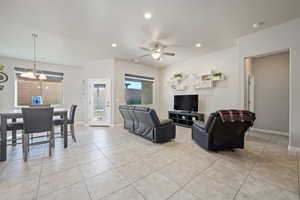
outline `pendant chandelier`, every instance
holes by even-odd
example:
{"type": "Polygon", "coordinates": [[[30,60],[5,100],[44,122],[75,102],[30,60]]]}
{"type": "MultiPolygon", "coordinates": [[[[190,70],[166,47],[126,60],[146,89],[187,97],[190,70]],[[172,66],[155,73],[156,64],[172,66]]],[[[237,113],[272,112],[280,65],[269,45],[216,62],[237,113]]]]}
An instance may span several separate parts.
{"type": "Polygon", "coordinates": [[[33,69],[31,70],[29,70],[22,72],[21,77],[24,78],[34,79],[45,80],[47,79],[47,76],[43,73],[42,72],[38,74],[37,73],[37,68],[36,70],[37,62],[37,42],[38,34],[34,33],[32,33],[34,49],[34,62],[33,69]]]}

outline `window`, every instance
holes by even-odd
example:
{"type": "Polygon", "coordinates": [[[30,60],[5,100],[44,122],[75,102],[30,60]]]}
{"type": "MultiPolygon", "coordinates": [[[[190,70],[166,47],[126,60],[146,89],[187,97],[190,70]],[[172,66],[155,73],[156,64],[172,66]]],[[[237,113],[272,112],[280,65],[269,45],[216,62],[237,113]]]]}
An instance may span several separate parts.
{"type": "Polygon", "coordinates": [[[125,74],[125,100],[128,106],[129,105],[142,105],[153,104],[153,88],[154,78],[141,76],[129,74],[125,74]]]}
{"type": "Polygon", "coordinates": [[[42,81],[23,78],[20,77],[21,72],[25,70],[27,70],[23,68],[15,68],[16,72],[16,96],[15,98],[16,106],[27,106],[31,104],[32,104],[32,97],[35,96],[41,96],[43,101],[42,103],[44,104],[59,105],[63,104],[63,73],[50,72],[44,71],[42,72],[47,76],[47,80],[42,81]]]}

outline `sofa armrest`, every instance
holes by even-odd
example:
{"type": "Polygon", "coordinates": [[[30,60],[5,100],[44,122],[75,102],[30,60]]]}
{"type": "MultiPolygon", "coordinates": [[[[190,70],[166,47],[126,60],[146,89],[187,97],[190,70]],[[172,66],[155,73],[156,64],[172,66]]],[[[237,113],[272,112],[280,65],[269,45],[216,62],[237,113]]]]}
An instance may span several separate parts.
{"type": "Polygon", "coordinates": [[[197,120],[195,120],[194,122],[193,120],[193,125],[205,131],[205,123],[197,120]]]}
{"type": "Polygon", "coordinates": [[[165,119],[165,120],[160,121],[160,126],[163,126],[168,125],[173,123],[173,120],[169,119],[165,119]]]}
{"type": "Polygon", "coordinates": [[[174,123],[170,123],[169,121],[169,123],[159,126],[155,128],[154,129],[153,137],[153,141],[158,143],[162,142],[166,142],[176,138],[176,127],[174,123]]]}

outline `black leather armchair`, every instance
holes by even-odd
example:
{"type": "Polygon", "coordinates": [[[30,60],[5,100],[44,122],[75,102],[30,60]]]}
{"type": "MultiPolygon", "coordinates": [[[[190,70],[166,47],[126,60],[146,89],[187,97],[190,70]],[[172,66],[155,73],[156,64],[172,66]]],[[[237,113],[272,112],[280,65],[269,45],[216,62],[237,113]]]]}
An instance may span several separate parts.
{"type": "MultiPolygon", "coordinates": [[[[245,133],[254,123],[250,121],[244,121],[226,122],[222,121],[221,117],[217,112],[210,114],[209,118],[206,124],[198,121],[194,121],[192,128],[192,139],[198,144],[202,147],[208,150],[216,151],[229,149],[231,150],[235,148],[244,148],[244,137],[245,133]]],[[[254,118],[255,119],[254,113],[252,113],[254,118]]]]}
{"type": "Polygon", "coordinates": [[[124,119],[124,128],[129,130],[129,131],[141,136],[154,142],[160,143],[169,141],[175,138],[176,134],[176,129],[175,125],[172,120],[166,120],[160,121],[155,111],[155,110],[146,107],[128,106],[120,106],[119,109],[124,119]]]}
{"type": "Polygon", "coordinates": [[[134,107],[133,106],[121,105],[120,107],[119,105],[119,110],[124,120],[124,128],[130,131],[131,132],[135,131],[134,130],[134,120],[133,111],[134,107]]]}

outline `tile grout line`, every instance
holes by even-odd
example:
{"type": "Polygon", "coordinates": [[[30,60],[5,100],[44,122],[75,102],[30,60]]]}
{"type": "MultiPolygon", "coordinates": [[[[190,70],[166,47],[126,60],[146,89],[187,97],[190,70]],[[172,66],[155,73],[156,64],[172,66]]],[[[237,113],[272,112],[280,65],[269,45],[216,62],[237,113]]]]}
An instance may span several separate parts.
{"type": "Polygon", "coordinates": [[[299,153],[298,152],[296,153],[297,157],[297,165],[298,179],[298,197],[300,200],[300,180],[299,173],[300,175],[299,166],[299,153]]]}
{"type": "MultiPolygon", "coordinates": [[[[41,163],[41,167],[39,176],[37,188],[36,192],[35,197],[36,200],[39,199],[39,192],[40,188],[41,178],[43,170],[44,164],[44,157],[43,157],[41,163]]],[[[45,154],[45,146],[43,149],[43,156],[45,154]]]]}
{"type": "MultiPolygon", "coordinates": [[[[177,190],[169,196],[166,200],[168,200],[172,197],[177,193],[183,189],[184,189],[184,187],[190,183],[199,176],[212,166],[214,164],[222,158],[220,158],[214,161],[208,166],[198,173],[192,178],[187,182],[184,184],[177,190]]],[[[200,198],[200,200],[202,199],[197,195],[190,191],[188,191],[198,198],[200,198]]],[[[174,182],[173,180],[172,182],[174,182]]]]}
{"type": "MultiPolygon", "coordinates": [[[[258,157],[253,166],[249,171],[247,175],[244,179],[242,183],[236,192],[233,198],[233,200],[236,200],[237,196],[239,193],[241,189],[244,185],[250,176],[252,172],[255,168],[257,165],[259,161],[260,157],[258,157]]],[[[265,152],[266,146],[268,144],[264,144],[264,146],[262,150],[261,155],[265,152]]],[[[268,143],[271,141],[271,136],[270,139],[269,138],[268,143]]]]}
{"type": "Polygon", "coordinates": [[[87,185],[86,180],[84,177],[83,173],[80,168],[79,166],[78,168],[83,179],[83,182],[86,190],[88,194],[90,200],[92,200],[92,198],[89,190],[87,185]]]}
{"type": "MultiPolygon", "coordinates": [[[[256,179],[266,184],[271,185],[281,190],[289,192],[295,194],[299,193],[294,191],[293,191],[289,189],[283,187],[273,183],[271,183],[265,180],[258,177],[253,177],[256,179]]],[[[265,145],[263,149],[262,153],[265,152],[267,145],[268,144],[272,144],[271,141],[272,137],[277,135],[272,135],[274,136],[271,136],[267,143],[265,145]]],[[[297,165],[298,167],[298,157],[296,161],[297,165]]],[[[298,180],[299,175],[298,174],[296,179],[298,180]]],[[[298,187],[300,187],[299,184],[298,187]]],[[[297,153],[296,154],[297,156],[297,153]]]]}
{"type": "Polygon", "coordinates": [[[143,199],[146,200],[146,197],[135,187],[133,183],[131,185],[138,194],[140,194],[143,199]]]}
{"type": "MultiPolygon", "coordinates": [[[[107,196],[116,193],[121,190],[125,188],[130,186],[133,187],[136,192],[141,195],[144,200],[145,200],[145,198],[143,194],[134,186],[135,183],[147,177],[152,175],[153,174],[166,167],[176,162],[178,160],[175,160],[159,168],[144,176],[134,181],[129,181],[129,184],[111,193],[105,196],[107,196]]],[[[118,168],[122,167],[134,162],[136,162],[139,160],[134,160],[124,164],[117,167],[116,167],[115,171],[116,169],[120,175],[121,175],[128,181],[126,177],[123,176],[121,172],[120,172],[118,168]]],[[[110,159],[105,155],[101,149],[101,148],[96,145],[98,150],[101,151],[101,152],[104,156],[106,158],[110,161],[110,159]]],[[[154,154],[159,152],[161,150],[154,151],[156,152],[151,153],[149,154],[154,154]]],[[[140,160],[143,160],[142,157],[140,160]]],[[[166,177],[168,180],[170,179],[166,177]]],[[[101,198],[102,199],[105,197],[101,198]]],[[[112,162],[111,164],[113,164],[112,162]]]]}

